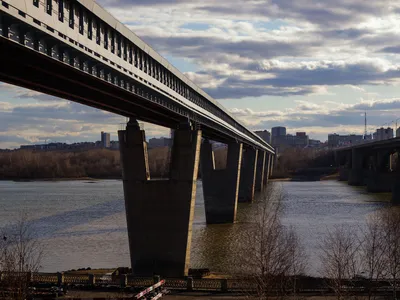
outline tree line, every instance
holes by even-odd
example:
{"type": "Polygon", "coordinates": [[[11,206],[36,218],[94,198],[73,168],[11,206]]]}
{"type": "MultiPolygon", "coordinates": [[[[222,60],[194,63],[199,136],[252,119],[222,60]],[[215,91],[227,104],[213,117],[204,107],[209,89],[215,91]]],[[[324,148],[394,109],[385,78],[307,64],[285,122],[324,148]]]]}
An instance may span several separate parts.
{"type": "MultiPolygon", "coordinates": [[[[80,178],[120,179],[122,172],[120,160],[120,152],[115,150],[103,149],[91,149],[82,151],[43,151],[21,150],[9,152],[0,152],[0,180],[35,179],[50,179],[67,178],[71,179],[80,178]]],[[[164,178],[168,177],[170,163],[171,151],[171,147],[161,147],[148,150],[150,175],[154,178],[164,178]]],[[[215,155],[217,168],[223,168],[226,163],[226,149],[216,151],[215,155]]]]}
{"type": "MultiPolygon", "coordinates": [[[[43,179],[66,178],[82,178],[86,177],[97,178],[111,178],[120,179],[122,172],[119,151],[104,149],[92,149],[83,151],[39,151],[23,150],[0,153],[0,179],[43,179]]],[[[149,165],[152,176],[163,177],[168,171],[168,163],[169,151],[168,147],[149,150],[149,165]]]]}

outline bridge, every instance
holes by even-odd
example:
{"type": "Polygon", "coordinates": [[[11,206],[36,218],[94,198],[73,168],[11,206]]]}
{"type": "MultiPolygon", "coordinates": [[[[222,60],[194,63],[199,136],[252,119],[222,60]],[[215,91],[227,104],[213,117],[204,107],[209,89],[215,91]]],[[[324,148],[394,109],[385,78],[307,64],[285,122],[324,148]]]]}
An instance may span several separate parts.
{"type": "Polygon", "coordinates": [[[359,186],[366,186],[368,192],[376,193],[383,192],[392,192],[392,203],[400,203],[400,163],[398,153],[400,149],[400,138],[393,138],[388,140],[374,141],[370,142],[337,149],[335,151],[336,162],[339,167],[339,180],[348,181],[348,185],[359,186]]]}
{"type": "Polygon", "coordinates": [[[207,224],[235,222],[238,201],[253,202],[255,191],[260,191],[266,186],[273,163],[274,149],[237,120],[217,102],[192,82],[93,0],[0,0],[0,80],[12,84],[87,105],[130,118],[125,130],[118,131],[123,172],[123,182],[131,262],[134,274],[145,276],[155,273],[167,276],[180,276],[188,274],[197,174],[200,165],[205,203],[207,224]],[[172,153],[169,180],[154,180],[150,177],[144,131],[138,125],[137,119],[174,129],[172,153]],[[215,170],[212,145],[210,140],[222,142],[228,145],[226,170],[215,170]]]}

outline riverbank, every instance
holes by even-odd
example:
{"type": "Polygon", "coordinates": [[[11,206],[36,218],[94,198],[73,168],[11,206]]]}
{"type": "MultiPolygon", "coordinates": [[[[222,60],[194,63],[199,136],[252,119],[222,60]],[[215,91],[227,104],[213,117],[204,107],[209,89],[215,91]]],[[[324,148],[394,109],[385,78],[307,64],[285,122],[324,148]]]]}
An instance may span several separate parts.
{"type": "Polygon", "coordinates": [[[271,176],[270,181],[297,181],[304,182],[313,181],[330,180],[334,180],[338,179],[338,175],[337,168],[333,167],[327,167],[323,168],[308,168],[298,169],[294,171],[284,171],[274,170],[272,177],[271,176]]]}

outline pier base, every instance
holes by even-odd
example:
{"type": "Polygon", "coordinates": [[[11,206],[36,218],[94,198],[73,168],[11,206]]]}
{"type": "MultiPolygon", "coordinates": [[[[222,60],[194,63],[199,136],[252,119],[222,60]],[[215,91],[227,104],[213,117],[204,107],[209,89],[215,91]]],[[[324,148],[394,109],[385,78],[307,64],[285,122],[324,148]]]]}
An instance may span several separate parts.
{"type": "Polygon", "coordinates": [[[360,168],[361,169],[356,168],[358,169],[350,169],[349,172],[348,184],[352,186],[360,186],[364,185],[364,170],[360,168]]]}
{"type": "Polygon", "coordinates": [[[400,205],[400,177],[397,173],[393,178],[392,183],[392,203],[398,205],[400,205]]]}
{"type": "Polygon", "coordinates": [[[393,181],[393,174],[389,173],[378,172],[374,171],[370,171],[368,175],[367,182],[367,191],[373,193],[390,192],[392,191],[393,181]]]}
{"type": "Polygon", "coordinates": [[[242,155],[242,144],[233,143],[228,145],[226,169],[220,170],[215,170],[215,166],[214,155],[212,150],[212,146],[208,140],[204,140],[201,150],[201,166],[203,187],[204,199],[206,214],[206,221],[208,224],[229,223],[233,223],[236,219],[236,215],[238,196],[242,155]]]}
{"type": "Polygon", "coordinates": [[[200,148],[201,140],[201,130],[180,129],[175,131],[170,170],[170,178],[166,180],[150,180],[147,151],[144,131],[141,130],[134,119],[128,123],[126,130],[118,132],[119,136],[121,159],[123,171],[123,182],[131,264],[134,274],[140,276],[150,276],[156,274],[168,277],[179,277],[188,275],[192,229],[200,148]]]}
{"type": "Polygon", "coordinates": [[[339,168],[339,181],[348,181],[349,179],[349,169],[347,168],[339,168]]]}

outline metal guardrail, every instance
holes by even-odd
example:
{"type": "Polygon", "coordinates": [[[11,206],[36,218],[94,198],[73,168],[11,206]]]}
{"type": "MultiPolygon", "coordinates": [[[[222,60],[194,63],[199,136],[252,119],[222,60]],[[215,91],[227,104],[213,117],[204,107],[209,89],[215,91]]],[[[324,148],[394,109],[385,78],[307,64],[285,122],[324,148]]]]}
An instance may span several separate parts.
{"type": "MultiPolygon", "coordinates": [[[[59,287],[70,286],[78,286],[86,288],[107,287],[112,287],[136,289],[140,289],[145,288],[145,290],[138,294],[136,299],[142,299],[145,295],[150,293],[153,300],[160,298],[163,292],[162,287],[169,290],[192,291],[217,292],[256,292],[259,287],[255,280],[241,278],[223,279],[200,279],[191,277],[179,278],[167,278],[161,281],[159,276],[149,277],[136,277],[132,275],[118,275],[120,276],[85,274],[85,275],[62,273],[28,273],[0,274],[0,287],[3,280],[6,280],[8,276],[18,276],[27,280],[33,286],[46,284],[59,287]]],[[[361,293],[365,293],[372,289],[376,293],[387,293],[393,290],[394,280],[381,280],[374,282],[372,287],[370,282],[362,280],[350,280],[343,283],[343,289],[349,292],[361,293]]],[[[318,279],[318,282],[308,282],[307,278],[296,289],[298,293],[322,293],[330,294],[334,291],[324,283],[324,279],[318,279]]],[[[397,286],[398,292],[400,291],[400,286],[397,286]]]]}

